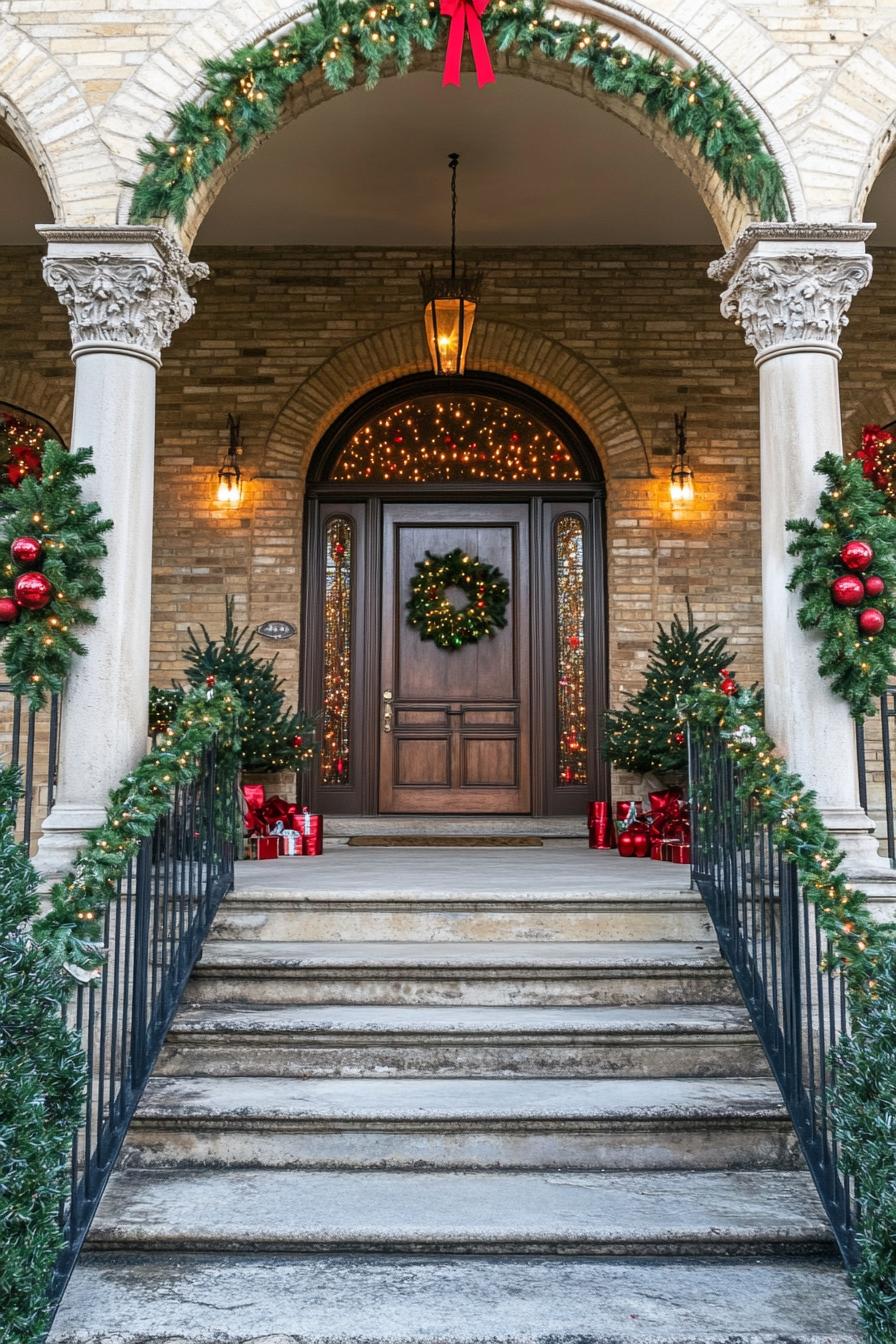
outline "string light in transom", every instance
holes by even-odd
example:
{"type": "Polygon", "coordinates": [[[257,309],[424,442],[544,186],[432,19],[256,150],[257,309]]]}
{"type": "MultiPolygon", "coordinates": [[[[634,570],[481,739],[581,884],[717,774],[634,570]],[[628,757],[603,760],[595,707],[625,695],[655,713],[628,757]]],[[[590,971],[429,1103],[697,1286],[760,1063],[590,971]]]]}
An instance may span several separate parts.
{"type": "Polygon", "coordinates": [[[567,445],[546,426],[533,420],[524,411],[497,398],[477,395],[449,397],[423,397],[400,404],[356,431],[343,449],[331,474],[334,481],[417,482],[484,480],[507,482],[579,480],[581,474],[567,445]]]}

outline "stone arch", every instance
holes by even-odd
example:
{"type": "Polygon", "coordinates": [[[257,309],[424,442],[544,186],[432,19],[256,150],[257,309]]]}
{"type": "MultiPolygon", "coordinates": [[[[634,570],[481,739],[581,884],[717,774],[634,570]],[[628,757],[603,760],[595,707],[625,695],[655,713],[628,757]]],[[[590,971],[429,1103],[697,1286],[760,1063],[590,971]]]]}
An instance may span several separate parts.
{"type": "Polygon", "coordinates": [[[59,61],[20,28],[4,18],[0,22],[0,117],[7,122],[19,145],[40,178],[54,213],[54,221],[34,221],[82,224],[107,222],[114,217],[115,202],[120,190],[112,159],[98,132],[94,116],[83,95],[59,61]]]}
{"type": "MultiPolygon", "coordinates": [[[[781,114],[791,105],[792,85],[804,76],[795,60],[776,47],[768,32],[726,0],[703,5],[696,14],[681,0],[663,17],[632,0],[580,0],[558,11],[568,17],[588,16],[608,23],[634,50],[655,51],[685,64],[703,63],[728,82],[746,109],[756,117],[767,146],[782,168],[791,217],[802,218],[804,203],[797,169],[785,140],[776,127],[775,108],[759,101],[736,75],[736,66],[748,57],[749,68],[775,69],[775,79],[764,81],[774,92],[788,88],[789,98],[782,101],[781,114]],[[679,11],[687,29],[675,22],[679,11]],[[744,42],[744,27],[750,28],[749,41],[744,42]]],[[[200,96],[202,61],[272,37],[297,21],[308,8],[294,3],[271,12],[266,20],[247,31],[238,0],[225,0],[209,15],[205,13],[154,52],[103,110],[103,130],[123,146],[131,142],[127,153],[132,173],[138,172],[139,150],[147,133],[163,137],[169,132],[171,106],[200,96]]],[[[752,217],[749,206],[732,198],[711,166],[661,123],[652,121],[636,104],[608,97],[593,89],[583,73],[537,56],[525,63],[503,54],[495,59],[499,72],[530,75],[590,98],[599,106],[629,122],[654,142],[688,176],[701,196],[726,246],[752,217]]],[[[235,149],[215,175],[197,192],[181,235],[188,247],[220,189],[240,164],[242,155],[235,149]]],[[[319,76],[309,76],[286,98],[279,126],[330,96],[337,96],[319,76]]],[[[442,55],[419,52],[415,58],[415,70],[440,65],[442,55]]],[[[127,222],[132,191],[126,187],[119,202],[118,220],[127,222]]]]}
{"type": "Polygon", "coordinates": [[[3,401],[16,406],[47,421],[69,442],[73,409],[73,380],[52,381],[20,363],[7,362],[0,365],[0,385],[3,401]]]}
{"type": "MultiPolygon", "coordinates": [[[[508,323],[483,319],[476,322],[470,365],[484,372],[502,374],[526,383],[563,408],[595,446],[610,489],[614,477],[651,477],[650,458],[638,427],[620,395],[597,369],[566,347],[528,329],[508,323]]],[[[323,434],[345,409],[366,393],[405,375],[432,371],[418,322],[406,322],[367,336],[332,357],[294,391],[281,410],[266,441],[263,475],[304,480],[312,455],[323,434]]]]}
{"type": "Polygon", "coordinates": [[[862,221],[866,200],[883,166],[896,149],[896,98],[883,92],[896,86],[896,19],[884,25],[845,59],[830,82],[800,141],[799,152],[804,165],[803,176],[810,207],[809,217],[831,221],[862,221]]]}

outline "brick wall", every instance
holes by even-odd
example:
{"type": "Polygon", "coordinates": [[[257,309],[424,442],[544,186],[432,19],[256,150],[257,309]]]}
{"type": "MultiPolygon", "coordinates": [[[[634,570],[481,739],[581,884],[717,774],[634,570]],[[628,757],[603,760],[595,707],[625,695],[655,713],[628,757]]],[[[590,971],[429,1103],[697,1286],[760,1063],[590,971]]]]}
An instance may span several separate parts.
{"type": "MultiPolygon", "coordinates": [[[[636,687],[657,620],[667,621],[689,596],[699,621],[717,620],[733,642],[743,680],[759,677],[761,629],[756,373],[739,331],[719,316],[717,288],[705,278],[706,249],[484,250],[478,257],[490,276],[480,313],[487,366],[539,386],[576,413],[595,440],[607,472],[610,681],[613,702],[636,687]],[[687,401],[697,504],[674,517],[667,497],[674,411],[687,401]]],[[[418,332],[418,271],[427,254],[410,250],[338,252],[321,249],[209,249],[200,255],[213,266],[194,319],[176,335],[159,377],[156,475],[152,676],[163,684],[181,670],[180,650],[189,624],[220,625],[225,592],[236,594],[239,617],[255,624],[271,615],[300,620],[302,482],[317,432],[365,388],[427,364],[418,332]],[[226,413],[232,409],[242,417],[247,485],[244,505],[235,511],[214,502],[215,473],[226,443],[226,413]]],[[[65,313],[39,280],[39,251],[0,250],[0,399],[26,375],[58,418],[72,380],[65,313]]],[[[854,305],[841,368],[845,417],[859,404],[871,406],[894,369],[891,334],[896,295],[896,253],[878,252],[874,282],[854,305]]],[[[290,687],[297,683],[298,651],[294,640],[281,652],[280,665],[290,687]]]]}

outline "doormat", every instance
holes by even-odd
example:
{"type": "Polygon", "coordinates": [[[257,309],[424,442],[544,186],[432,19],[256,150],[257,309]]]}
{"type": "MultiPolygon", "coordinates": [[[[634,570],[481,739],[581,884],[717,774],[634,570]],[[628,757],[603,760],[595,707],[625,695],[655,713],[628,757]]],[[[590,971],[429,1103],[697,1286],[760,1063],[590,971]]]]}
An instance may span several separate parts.
{"type": "Polygon", "coordinates": [[[349,837],[348,845],[356,847],[543,847],[543,842],[541,838],[530,836],[467,836],[371,835],[349,837]]]}

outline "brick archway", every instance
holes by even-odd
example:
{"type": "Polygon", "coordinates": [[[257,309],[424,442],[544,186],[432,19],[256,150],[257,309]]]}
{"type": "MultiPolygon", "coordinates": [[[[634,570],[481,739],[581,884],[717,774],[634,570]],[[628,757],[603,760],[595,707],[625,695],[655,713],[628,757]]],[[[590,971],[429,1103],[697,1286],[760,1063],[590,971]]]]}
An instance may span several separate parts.
{"type": "MultiPolygon", "coordinates": [[[[477,323],[470,364],[483,371],[512,377],[527,384],[564,409],[596,446],[605,477],[650,477],[650,459],[639,429],[620,395],[597,369],[568,348],[524,327],[483,319],[477,323]]],[[[282,408],[267,439],[264,464],[265,475],[303,480],[318,440],[343,411],[365,393],[405,375],[430,371],[419,322],[407,322],[370,335],[339,352],[298,388],[282,408]]]]}

